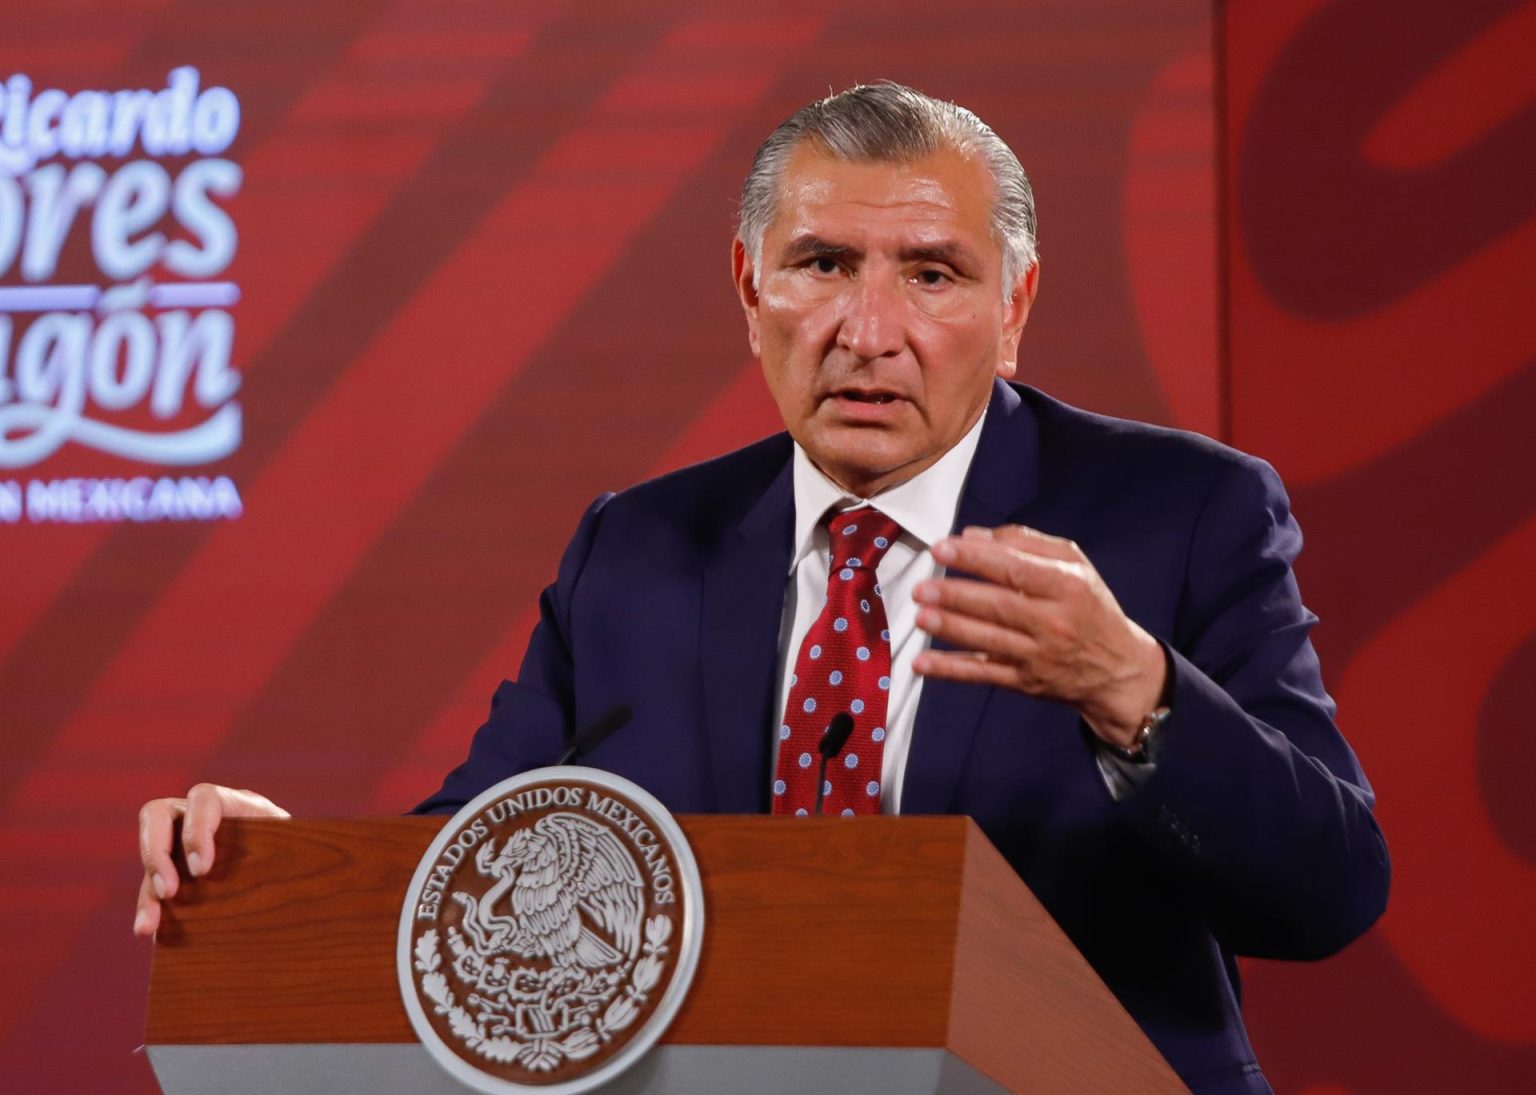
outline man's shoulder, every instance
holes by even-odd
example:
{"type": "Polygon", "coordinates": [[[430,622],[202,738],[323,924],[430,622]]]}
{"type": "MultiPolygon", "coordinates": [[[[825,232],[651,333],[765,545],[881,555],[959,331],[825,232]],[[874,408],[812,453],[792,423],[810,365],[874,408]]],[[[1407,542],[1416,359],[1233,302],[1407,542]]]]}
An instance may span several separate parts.
{"type": "Polygon", "coordinates": [[[1129,474],[1144,482],[1154,478],[1193,484],[1197,481],[1209,482],[1233,474],[1279,481],[1272,467],[1264,460],[1197,432],[1099,413],[1076,407],[1025,385],[1011,385],[1031,413],[1038,431],[1043,468],[1087,470],[1114,476],[1129,474]]]}
{"type": "Polygon", "coordinates": [[[742,519],[788,470],[793,450],[788,434],[781,432],[720,456],[676,470],[632,486],[613,495],[604,507],[605,523],[615,519],[648,523],[684,522],[695,529],[732,524],[742,519]]]}

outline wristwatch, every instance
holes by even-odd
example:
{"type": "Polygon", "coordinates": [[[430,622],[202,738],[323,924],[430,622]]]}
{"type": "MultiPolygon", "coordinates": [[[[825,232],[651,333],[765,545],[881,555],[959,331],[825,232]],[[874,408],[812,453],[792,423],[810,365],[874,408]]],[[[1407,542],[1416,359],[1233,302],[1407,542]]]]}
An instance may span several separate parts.
{"type": "Polygon", "coordinates": [[[1160,705],[1147,714],[1140,723],[1129,748],[1106,742],[1105,747],[1113,754],[1123,760],[1131,763],[1144,764],[1149,762],[1148,745],[1154,733],[1171,714],[1171,709],[1166,705],[1160,705]]]}

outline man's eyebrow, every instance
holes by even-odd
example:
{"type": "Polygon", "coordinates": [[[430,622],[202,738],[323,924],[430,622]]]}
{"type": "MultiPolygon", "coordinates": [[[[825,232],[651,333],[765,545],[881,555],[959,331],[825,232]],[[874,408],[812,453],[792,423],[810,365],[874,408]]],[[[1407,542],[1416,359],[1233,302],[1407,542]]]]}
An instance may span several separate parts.
{"type": "MultiPolygon", "coordinates": [[[[807,232],[792,239],[785,245],[780,261],[788,265],[819,258],[831,258],[841,260],[857,260],[864,253],[852,245],[836,243],[807,232]]],[[[907,263],[937,262],[959,270],[971,270],[978,261],[974,252],[959,241],[946,240],[930,244],[915,245],[901,249],[898,256],[901,261],[907,263]]]]}
{"type": "Polygon", "coordinates": [[[976,261],[976,257],[972,251],[958,241],[945,241],[937,243],[903,248],[898,255],[903,262],[938,262],[960,269],[970,268],[976,261]]]}
{"type": "Polygon", "coordinates": [[[789,241],[782,254],[782,261],[789,264],[816,258],[844,258],[857,257],[861,252],[848,245],[835,243],[812,234],[803,234],[789,241]]]}

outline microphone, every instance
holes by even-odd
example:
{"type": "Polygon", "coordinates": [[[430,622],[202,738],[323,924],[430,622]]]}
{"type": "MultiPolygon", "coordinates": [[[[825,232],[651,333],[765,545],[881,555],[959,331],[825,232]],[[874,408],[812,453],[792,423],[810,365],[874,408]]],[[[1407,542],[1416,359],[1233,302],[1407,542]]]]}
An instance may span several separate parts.
{"type": "Polygon", "coordinates": [[[629,722],[633,714],[632,706],[627,703],[621,703],[602,714],[585,728],[574,735],[568,748],[555,763],[560,766],[570,763],[577,757],[588,752],[629,722]]]}
{"type": "Polygon", "coordinates": [[[823,801],[826,782],[825,778],[828,762],[839,754],[846,744],[854,728],[854,720],[848,712],[844,711],[833,716],[828,725],[818,746],[821,757],[818,771],[815,813],[820,816],[823,812],[823,801]]]}

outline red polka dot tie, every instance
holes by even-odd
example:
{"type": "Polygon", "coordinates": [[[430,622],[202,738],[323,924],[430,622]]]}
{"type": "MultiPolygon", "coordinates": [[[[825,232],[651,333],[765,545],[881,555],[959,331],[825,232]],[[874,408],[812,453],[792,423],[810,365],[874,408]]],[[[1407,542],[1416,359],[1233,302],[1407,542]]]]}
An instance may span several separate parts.
{"type": "Polygon", "coordinates": [[[829,815],[876,814],[880,810],[881,772],[891,667],[888,623],[875,574],[878,564],[900,533],[899,524],[868,506],[836,515],[829,521],[830,550],[827,601],[802,642],[791,678],[785,712],[778,730],[778,759],[772,797],[772,813],[805,815],[814,812],[820,756],[818,746],[830,720],[841,711],[852,716],[854,729],[843,751],[828,763],[822,812],[829,815]]]}

